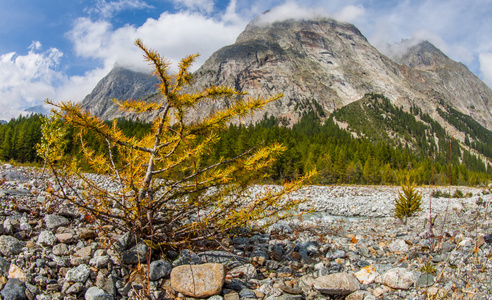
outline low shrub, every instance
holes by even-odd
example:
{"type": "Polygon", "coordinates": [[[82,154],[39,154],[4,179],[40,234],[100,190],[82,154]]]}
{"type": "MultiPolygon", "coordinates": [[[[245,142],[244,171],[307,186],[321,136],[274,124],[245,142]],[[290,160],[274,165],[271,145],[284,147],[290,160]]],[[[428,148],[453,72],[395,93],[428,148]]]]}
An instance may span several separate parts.
{"type": "Polygon", "coordinates": [[[422,196],[421,192],[417,190],[415,183],[410,183],[410,179],[411,178],[407,177],[406,183],[401,185],[402,191],[400,191],[397,198],[396,197],[394,203],[394,207],[395,217],[396,217],[404,221],[405,225],[408,218],[416,213],[421,210],[422,200],[422,196]]]}

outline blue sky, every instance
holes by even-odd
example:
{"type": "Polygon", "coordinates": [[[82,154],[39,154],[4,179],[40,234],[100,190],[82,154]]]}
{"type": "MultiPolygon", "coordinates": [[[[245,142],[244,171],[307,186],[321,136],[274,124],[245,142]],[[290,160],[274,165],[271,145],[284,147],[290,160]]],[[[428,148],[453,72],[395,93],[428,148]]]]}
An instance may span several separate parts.
{"type": "Polygon", "coordinates": [[[194,67],[196,68],[218,48],[234,43],[237,36],[253,18],[270,9],[275,19],[290,18],[329,17],[355,24],[374,46],[387,55],[393,55],[402,50],[402,46],[394,45],[404,39],[410,40],[404,45],[411,45],[423,40],[429,40],[451,58],[463,63],[491,87],[492,80],[492,0],[404,0],[400,1],[388,0],[230,0],[224,1],[202,0],[0,0],[0,119],[8,119],[19,114],[26,108],[42,104],[44,99],[81,101],[115,64],[142,71],[147,69],[140,52],[133,44],[134,38],[142,38],[146,44],[157,50],[172,62],[176,62],[185,55],[198,52],[202,55],[194,67]]]}

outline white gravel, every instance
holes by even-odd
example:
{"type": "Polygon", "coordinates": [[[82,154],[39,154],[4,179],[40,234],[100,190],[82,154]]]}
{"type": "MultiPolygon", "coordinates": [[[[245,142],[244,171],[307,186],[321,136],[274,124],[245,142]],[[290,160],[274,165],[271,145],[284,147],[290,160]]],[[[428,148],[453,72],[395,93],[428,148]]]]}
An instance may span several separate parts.
{"type": "MultiPolygon", "coordinates": [[[[332,185],[328,186],[308,186],[296,192],[289,195],[290,198],[299,199],[307,199],[307,201],[300,205],[300,211],[307,211],[311,210],[317,212],[317,216],[328,218],[332,216],[349,217],[371,217],[375,218],[392,217],[394,214],[394,201],[401,190],[401,186],[375,186],[353,185],[332,185]]],[[[435,186],[427,187],[417,187],[422,194],[422,212],[419,214],[424,214],[428,217],[430,207],[433,215],[438,214],[442,214],[447,210],[458,212],[465,210],[473,210],[477,208],[477,202],[482,201],[486,203],[492,203],[492,193],[485,188],[456,186],[446,187],[439,187],[435,186]],[[456,190],[460,190],[467,197],[461,198],[437,198],[430,196],[435,190],[439,190],[443,193],[454,194],[456,190]]],[[[268,185],[262,186],[254,186],[252,195],[266,189],[276,188],[274,186],[268,185]]],[[[492,209],[490,205],[487,205],[488,209],[492,209]]]]}

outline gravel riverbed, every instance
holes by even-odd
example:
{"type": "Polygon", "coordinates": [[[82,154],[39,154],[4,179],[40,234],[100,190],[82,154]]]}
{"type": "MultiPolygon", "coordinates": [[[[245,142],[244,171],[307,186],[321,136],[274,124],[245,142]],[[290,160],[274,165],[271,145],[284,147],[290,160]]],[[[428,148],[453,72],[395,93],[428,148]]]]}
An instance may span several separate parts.
{"type": "MultiPolygon", "coordinates": [[[[224,299],[492,299],[492,266],[491,255],[492,233],[492,194],[485,188],[459,187],[419,188],[423,195],[423,210],[405,224],[393,217],[393,202],[401,188],[390,186],[309,186],[290,196],[309,199],[299,209],[314,212],[288,221],[281,221],[261,232],[245,231],[244,235],[223,238],[221,247],[215,250],[202,251],[190,249],[156,255],[149,261],[141,261],[148,249],[144,243],[123,232],[114,232],[115,240],[109,244],[96,225],[85,222],[83,215],[71,206],[51,203],[46,190],[51,178],[38,170],[4,164],[0,170],[0,299],[150,299],[191,298],[224,299]],[[469,196],[465,198],[434,198],[429,195],[436,189],[453,194],[457,189],[469,196]],[[429,215],[434,221],[433,231],[429,230],[429,215]]],[[[254,189],[266,188],[256,185],[254,189]]]]}

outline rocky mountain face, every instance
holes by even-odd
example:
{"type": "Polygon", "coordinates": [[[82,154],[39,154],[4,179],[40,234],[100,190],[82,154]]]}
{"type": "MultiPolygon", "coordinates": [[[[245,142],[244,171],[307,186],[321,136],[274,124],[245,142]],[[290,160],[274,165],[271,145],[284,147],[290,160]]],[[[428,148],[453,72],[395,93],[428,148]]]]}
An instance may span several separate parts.
{"type": "MultiPolygon", "coordinates": [[[[266,24],[257,19],[251,22],[233,45],[224,47],[215,52],[195,73],[195,79],[192,90],[209,85],[229,85],[253,95],[269,96],[281,93],[285,96],[251,118],[250,123],[260,119],[266,114],[287,119],[291,124],[296,122],[314,100],[328,114],[335,110],[360,99],[367,93],[377,93],[386,96],[394,104],[408,110],[413,106],[419,107],[423,112],[432,116],[448,130],[459,135],[458,131],[437,114],[437,109],[447,105],[463,113],[471,116],[488,129],[492,129],[492,91],[462,64],[453,61],[427,41],[409,49],[402,57],[390,59],[373,47],[355,26],[329,19],[291,20],[266,24]]],[[[151,101],[159,101],[159,95],[148,95],[156,92],[149,80],[147,75],[132,73],[132,76],[124,76],[121,69],[117,72],[111,72],[84,101],[83,105],[95,114],[107,119],[121,116],[110,102],[110,98],[147,97],[151,101]]],[[[194,118],[224,106],[226,104],[217,102],[203,105],[189,117],[194,118]]]]}
{"type": "MultiPolygon", "coordinates": [[[[255,95],[268,96],[283,92],[284,97],[266,109],[267,114],[286,118],[294,122],[300,117],[305,103],[315,99],[327,113],[362,98],[365,93],[376,92],[381,93],[398,102],[419,97],[420,93],[414,91],[401,72],[399,65],[383,55],[371,45],[355,26],[328,19],[319,20],[297,21],[292,20],[265,25],[258,21],[252,22],[238,38],[235,44],[223,48],[214,53],[196,73],[196,86],[204,86],[208,84],[227,84],[255,95]]],[[[262,113],[254,117],[254,121],[262,117],[262,113]]]]}
{"type": "Polygon", "coordinates": [[[423,94],[424,99],[430,98],[439,103],[445,103],[449,105],[462,113],[469,115],[486,128],[491,129],[492,125],[491,111],[492,105],[492,90],[485,84],[464,65],[449,58],[438,49],[430,43],[425,41],[409,49],[407,53],[401,57],[394,59],[401,64],[400,68],[405,77],[411,84],[413,88],[423,94]]]}
{"type": "Polygon", "coordinates": [[[139,73],[122,67],[115,67],[98,83],[94,89],[82,102],[82,107],[86,110],[99,117],[110,120],[116,118],[125,116],[122,112],[118,111],[118,107],[113,103],[113,99],[123,100],[132,99],[142,99],[150,96],[156,93],[156,86],[158,82],[157,78],[149,76],[150,74],[139,73]]]}

